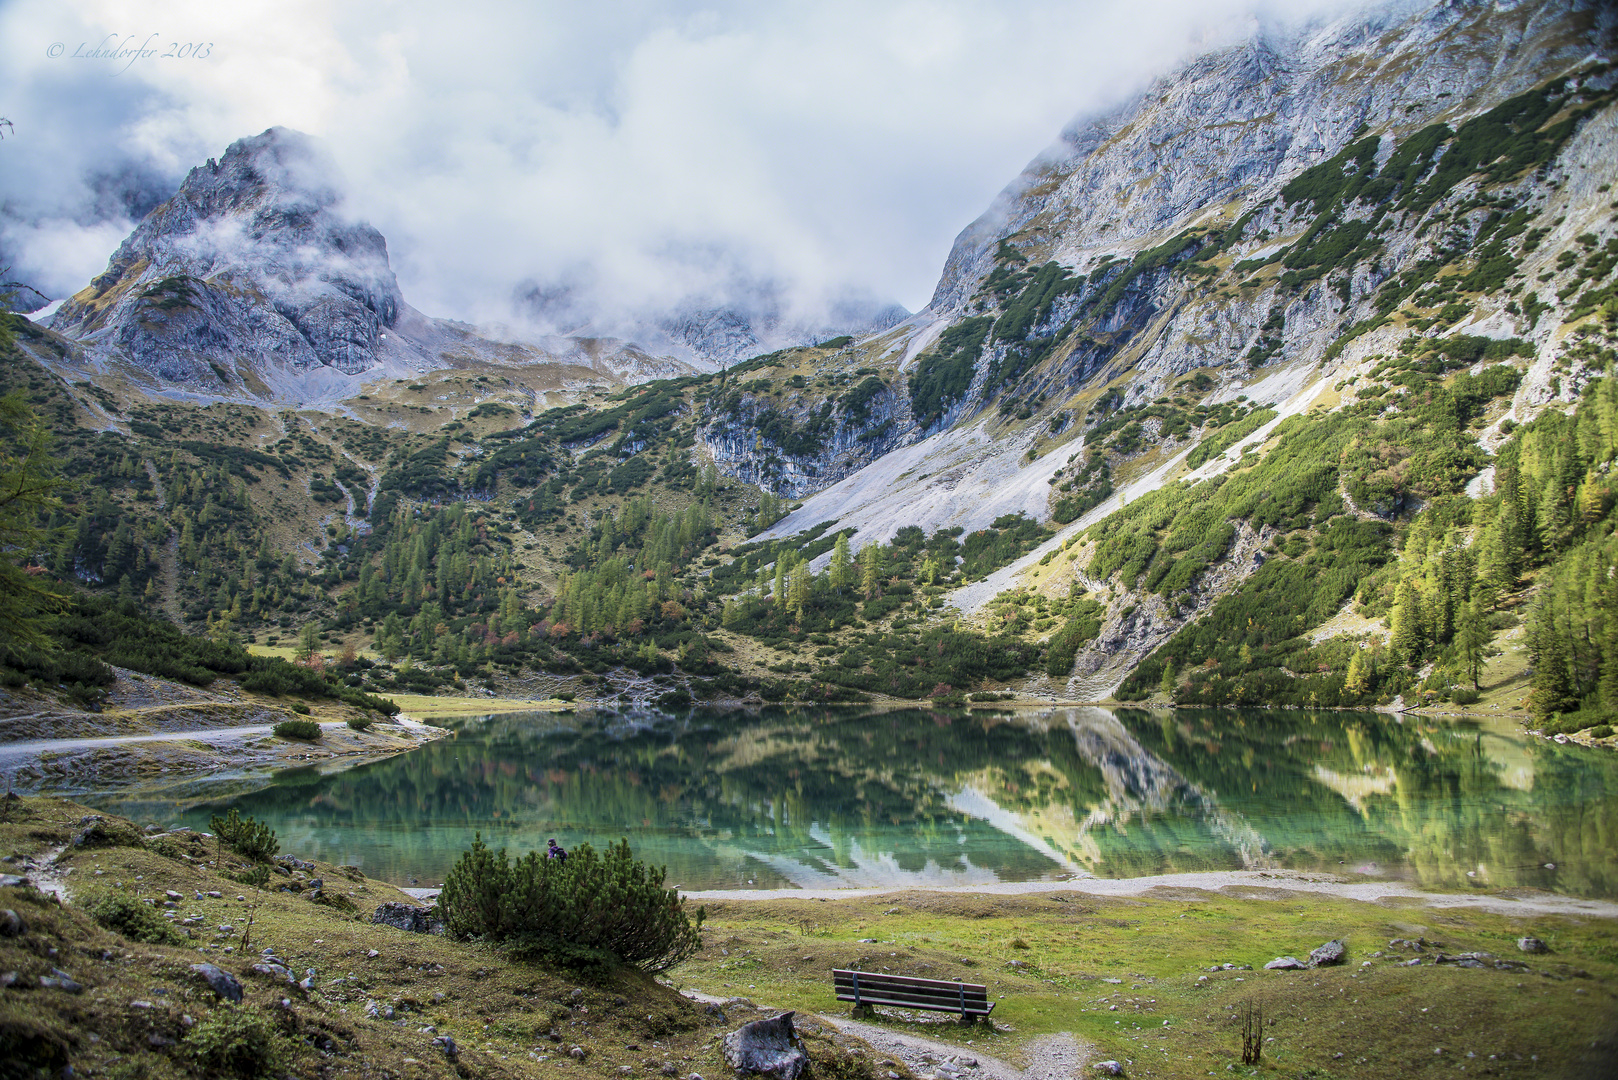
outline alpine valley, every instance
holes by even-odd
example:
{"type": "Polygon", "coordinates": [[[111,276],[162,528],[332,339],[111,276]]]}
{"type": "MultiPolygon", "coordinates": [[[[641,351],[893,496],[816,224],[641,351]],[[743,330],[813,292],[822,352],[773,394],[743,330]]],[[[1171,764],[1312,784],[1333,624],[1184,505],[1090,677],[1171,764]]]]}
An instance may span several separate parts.
{"type": "MultiPolygon", "coordinates": [[[[74,295],[0,326],[0,1080],[530,1080],[772,1076],[784,1080],[1088,1080],[1092,1077],[1338,1080],[1614,1076],[1618,1040],[1618,8],[1605,0],[1396,0],[1208,51],[1104,113],[1079,116],[959,234],[923,311],[853,294],[808,318],[768,281],[656,311],[533,280],[510,284],[511,327],[471,325],[418,311],[323,143],[282,126],[247,135],[188,173],[74,295]]],[[[444,21],[519,23],[514,6],[423,6],[444,21]]],[[[418,37],[407,2],[388,5],[386,41],[418,37]]]]}
{"type": "Polygon", "coordinates": [[[401,295],[382,235],[355,218],[318,143],[281,127],[242,140],[197,169],[112,254],[106,271],[38,321],[11,315],[2,376],[49,429],[67,482],[28,569],[69,585],[78,599],[46,627],[58,651],[17,644],[7,654],[12,687],[94,710],[119,668],[203,683],[237,677],[274,692],[293,676],[256,671],[252,657],[275,649],[319,662],[296,678],[362,702],[411,693],[669,707],[712,702],[1017,701],[1468,709],[1517,712],[1540,731],[1603,740],[1618,706],[1618,584],[1613,583],[1618,442],[1618,72],[1611,64],[1618,18],[1604,3],[1449,2],[1382,7],[1286,37],[1265,33],[1195,60],[1106,115],[1080,117],[958,237],[929,306],[913,315],[862,309],[818,340],[723,365],[599,337],[521,338],[422,315],[401,295]]]}

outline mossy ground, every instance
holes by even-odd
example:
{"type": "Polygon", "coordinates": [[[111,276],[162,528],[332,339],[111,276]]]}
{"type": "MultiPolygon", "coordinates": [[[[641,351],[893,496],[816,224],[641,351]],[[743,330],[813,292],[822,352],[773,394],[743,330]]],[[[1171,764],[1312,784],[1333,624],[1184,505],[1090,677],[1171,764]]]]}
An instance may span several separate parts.
{"type": "MultiPolygon", "coordinates": [[[[0,907],[16,910],[28,928],[20,937],[0,937],[0,973],[17,972],[13,986],[0,989],[0,1077],[59,1077],[65,1064],[79,1077],[209,1077],[227,1075],[196,1060],[197,1032],[237,1017],[267,1021],[283,1060],[268,1075],[383,1078],[686,1075],[725,1073],[717,1037],[760,1014],[732,1007],[726,1021],[634,969],[586,974],[509,961],[491,948],[371,924],[368,916],[382,901],[410,899],[391,886],[318,861],[314,872],[341,906],[321,906],[298,894],[255,890],[221,875],[212,845],[145,842],[129,823],[122,823],[115,834],[129,845],[70,850],[57,863],[72,899],[66,906],[30,887],[0,889],[0,907]],[[181,893],[176,919],[200,917],[179,945],[136,943],[97,925],[83,911],[102,892],[121,892],[152,899],[161,913],[166,889],[181,893]],[[238,975],[246,991],[243,1006],[224,1005],[189,969],[206,960],[238,975]],[[268,946],[301,977],[313,968],[316,988],[308,993],[246,970],[268,946]],[[57,966],[85,988],[78,994],[37,986],[57,966]],[[461,1048],[458,1062],[432,1046],[434,1034],[449,1034],[461,1048]],[[373,1002],[393,1019],[367,1017],[373,1002]],[[569,1056],[574,1045],[583,1048],[583,1061],[569,1056]]],[[[58,798],[9,799],[0,832],[0,853],[16,858],[2,872],[25,872],[23,864],[67,843],[88,809],[58,798]]],[[[869,1058],[849,1055],[860,1043],[821,1029],[805,1039],[819,1075],[856,1080],[871,1076],[869,1058]]],[[[289,879],[272,874],[271,888],[289,879]]]]}
{"type": "Polygon", "coordinates": [[[821,1013],[845,1012],[832,996],[830,972],[835,966],[986,983],[997,1004],[992,1032],[983,1025],[961,1026],[948,1014],[882,1014],[883,1024],[1018,1061],[1019,1049],[1034,1035],[1068,1030],[1126,1066],[1126,1076],[1197,1077],[1234,1069],[1238,1076],[1374,1078],[1579,1075],[1596,1041],[1614,1031],[1618,951],[1610,921],[1378,905],[1266,890],[1241,895],[1159,888],[1144,898],[1103,898],[1066,892],[1011,896],[909,892],[847,900],[709,901],[706,949],[671,974],[681,987],[821,1013]],[[1388,949],[1390,939],[1428,938],[1448,953],[1483,951],[1528,964],[1529,972],[1435,966],[1426,953],[1388,949]],[[1267,971],[1261,965],[1281,954],[1304,958],[1322,942],[1346,939],[1350,955],[1345,966],[1291,972],[1267,971]],[[1267,1023],[1264,1054],[1256,1069],[1240,1065],[1240,1013],[1251,1002],[1261,1006],[1267,1023]],[[1553,951],[1543,957],[1516,949],[1516,938],[1530,934],[1543,938],[1553,951]],[[1207,972],[1211,964],[1251,964],[1255,970],[1207,972]],[[1429,962],[1411,968],[1401,962],[1424,954],[1429,962]]]}

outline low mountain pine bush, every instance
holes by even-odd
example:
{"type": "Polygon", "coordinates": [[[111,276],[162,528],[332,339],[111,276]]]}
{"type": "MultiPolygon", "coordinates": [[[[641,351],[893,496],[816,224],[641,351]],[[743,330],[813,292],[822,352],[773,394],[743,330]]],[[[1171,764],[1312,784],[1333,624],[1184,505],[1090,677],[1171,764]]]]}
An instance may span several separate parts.
{"type": "Polygon", "coordinates": [[[492,852],[479,837],[449,873],[438,901],[449,933],[461,938],[478,938],[505,945],[518,955],[537,956],[572,965],[599,966],[614,960],[660,973],[691,956],[700,948],[701,909],[693,924],[676,889],[664,888],[665,868],[651,869],[632,857],[627,839],[610,845],[599,855],[588,843],[573,849],[565,860],[553,860],[536,851],[512,862],[504,849],[492,852]]]}

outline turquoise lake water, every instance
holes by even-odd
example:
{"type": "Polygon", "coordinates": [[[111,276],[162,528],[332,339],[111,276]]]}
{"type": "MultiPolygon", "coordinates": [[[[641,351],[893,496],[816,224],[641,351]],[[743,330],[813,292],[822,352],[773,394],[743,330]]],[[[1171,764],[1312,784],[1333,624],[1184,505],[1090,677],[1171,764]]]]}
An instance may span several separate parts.
{"type": "Polygon", "coordinates": [[[1618,897],[1618,755],[1547,743],[1510,730],[1370,713],[1070,708],[1010,711],[825,709],[696,711],[684,716],[514,713],[454,721],[454,736],[400,756],[330,774],[293,769],[252,790],[206,784],[163,795],[122,793],[86,800],[135,819],[207,829],[210,815],[231,806],[273,825],[286,852],[364,867],[375,878],[435,886],[478,832],[492,845],[526,852],[555,835],[565,846],[629,837],[638,857],[669,868],[668,884],[691,888],[965,885],[1081,876],[1122,877],[1200,870],[1288,868],[1371,875],[1439,889],[1531,887],[1586,897],[1618,897]]]}

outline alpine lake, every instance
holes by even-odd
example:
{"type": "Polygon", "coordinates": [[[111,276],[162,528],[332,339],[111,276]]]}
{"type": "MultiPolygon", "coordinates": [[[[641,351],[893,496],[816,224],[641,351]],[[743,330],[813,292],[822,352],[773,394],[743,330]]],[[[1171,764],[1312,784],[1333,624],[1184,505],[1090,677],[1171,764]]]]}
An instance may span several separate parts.
{"type": "Polygon", "coordinates": [[[993,882],[1135,877],[1199,871],[1286,869],[1398,881],[1435,891],[1534,889],[1587,898],[1618,897],[1618,754],[1547,742],[1505,725],[1364,712],[1143,710],[1080,707],[956,710],[837,708],[652,712],[507,713],[442,721],[453,735],[389,759],[337,771],[294,769],[254,780],[215,778],[163,789],[106,793],[81,800],[136,820],[208,830],[210,816],[232,807],[274,827],[286,852],[362,867],[368,875],[400,884],[437,885],[475,836],[520,855],[555,837],[566,847],[628,838],[638,859],[668,868],[667,884],[689,889],[975,886],[993,882]]]}

